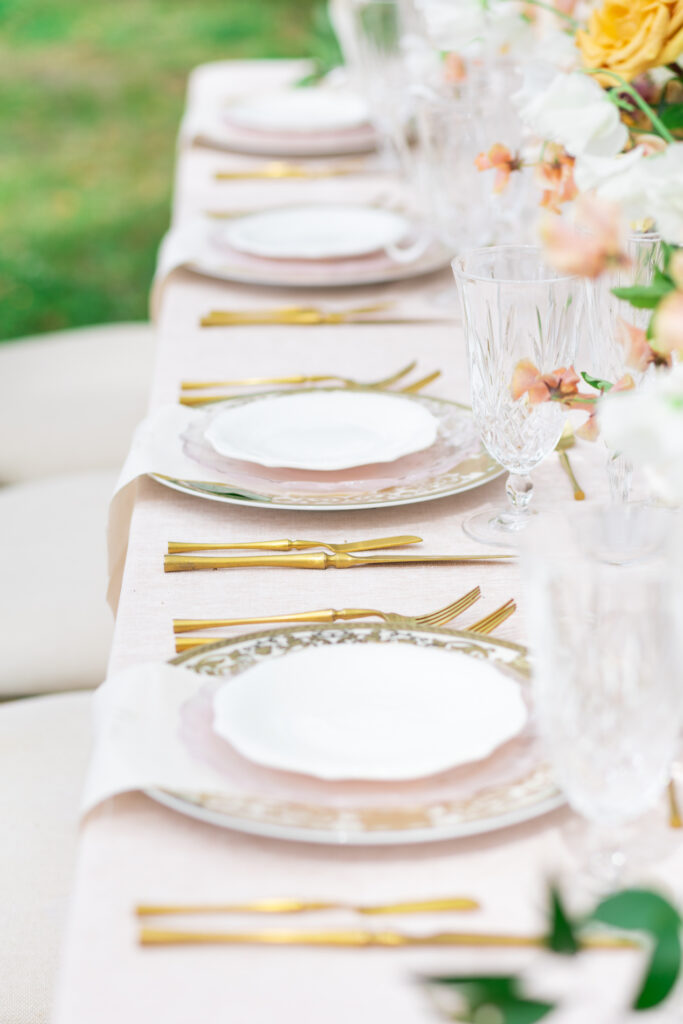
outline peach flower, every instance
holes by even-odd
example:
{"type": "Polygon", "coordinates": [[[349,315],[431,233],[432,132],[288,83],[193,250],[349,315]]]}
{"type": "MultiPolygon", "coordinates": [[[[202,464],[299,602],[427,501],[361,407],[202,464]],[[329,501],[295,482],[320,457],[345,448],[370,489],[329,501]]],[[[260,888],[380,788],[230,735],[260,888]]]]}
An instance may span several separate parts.
{"type": "Polygon", "coordinates": [[[498,194],[502,193],[508,185],[511,173],[520,170],[522,166],[520,158],[512,154],[508,148],[500,143],[495,143],[487,153],[480,153],[475,160],[475,165],[479,171],[495,169],[494,192],[498,194]]]}
{"type": "Polygon", "coordinates": [[[672,291],[660,302],[655,312],[653,322],[653,329],[654,337],[651,344],[655,354],[669,364],[673,352],[683,352],[683,291],[672,291]]]}
{"type": "Polygon", "coordinates": [[[578,191],[573,177],[574,158],[570,156],[561,145],[550,143],[545,146],[541,161],[536,165],[534,173],[536,183],[544,190],[540,204],[552,212],[559,213],[561,205],[576,198],[578,191]]]}
{"type": "Polygon", "coordinates": [[[560,271],[590,278],[596,278],[608,268],[627,266],[629,261],[624,251],[622,232],[623,228],[618,207],[590,195],[582,195],[577,203],[575,226],[557,217],[546,217],[541,225],[540,232],[549,262],[560,271]]]}

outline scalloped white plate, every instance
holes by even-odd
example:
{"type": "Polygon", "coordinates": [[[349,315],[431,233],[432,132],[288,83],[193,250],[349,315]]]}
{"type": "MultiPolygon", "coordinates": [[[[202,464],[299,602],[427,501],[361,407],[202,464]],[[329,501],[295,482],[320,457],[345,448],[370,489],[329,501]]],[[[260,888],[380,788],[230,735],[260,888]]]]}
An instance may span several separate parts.
{"type": "Polygon", "coordinates": [[[268,396],[245,405],[224,408],[209,420],[204,436],[218,454],[268,467],[281,467],[320,471],[331,471],[378,463],[387,463],[431,446],[437,437],[438,422],[428,409],[409,398],[373,392],[341,390],[321,392],[312,391],[268,396]]]}

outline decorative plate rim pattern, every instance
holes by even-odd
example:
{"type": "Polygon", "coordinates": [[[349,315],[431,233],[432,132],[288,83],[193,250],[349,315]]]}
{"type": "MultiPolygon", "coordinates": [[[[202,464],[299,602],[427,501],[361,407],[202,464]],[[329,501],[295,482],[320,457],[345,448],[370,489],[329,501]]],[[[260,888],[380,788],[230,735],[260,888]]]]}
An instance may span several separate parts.
{"type": "MultiPolygon", "coordinates": [[[[549,767],[541,761],[525,776],[490,786],[466,799],[442,800],[423,805],[340,807],[244,794],[233,797],[154,790],[145,791],[152,798],[184,814],[237,831],[290,840],[329,844],[388,845],[441,841],[493,831],[543,815],[561,805],[565,800],[552,780],[549,767]]],[[[171,664],[182,664],[205,676],[231,676],[242,672],[265,657],[282,656],[301,648],[328,643],[403,642],[456,651],[475,657],[490,659],[528,686],[529,668],[524,648],[512,643],[462,631],[361,623],[354,625],[296,626],[250,633],[194,649],[172,659],[171,664]]]]}

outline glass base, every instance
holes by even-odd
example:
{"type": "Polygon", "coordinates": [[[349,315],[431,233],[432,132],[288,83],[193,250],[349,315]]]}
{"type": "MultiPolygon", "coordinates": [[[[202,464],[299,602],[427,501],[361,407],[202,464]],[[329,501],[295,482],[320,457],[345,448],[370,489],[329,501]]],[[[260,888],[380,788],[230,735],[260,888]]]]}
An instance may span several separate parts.
{"type": "Polygon", "coordinates": [[[528,510],[522,514],[516,514],[511,511],[509,506],[503,506],[499,508],[489,506],[469,517],[463,522],[463,531],[471,538],[483,544],[514,548],[519,545],[525,529],[537,514],[535,509],[528,510]]]}

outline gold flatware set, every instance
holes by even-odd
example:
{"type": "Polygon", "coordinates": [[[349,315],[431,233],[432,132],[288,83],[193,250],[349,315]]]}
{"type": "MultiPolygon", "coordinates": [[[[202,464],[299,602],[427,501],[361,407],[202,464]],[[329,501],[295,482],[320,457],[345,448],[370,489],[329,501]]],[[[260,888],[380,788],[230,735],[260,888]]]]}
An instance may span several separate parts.
{"type": "Polygon", "coordinates": [[[340,165],[326,165],[318,167],[309,167],[304,165],[282,161],[270,161],[266,163],[241,170],[219,171],[215,172],[214,178],[218,181],[300,179],[315,180],[363,173],[364,163],[357,162],[340,165]]]}
{"type": "MultiPolygon", "coordinates": [[[[298,387],[303,385],[334,384],[354,389],[387,390],[401,381],[416,368],[417,362],[413,361],[391,375],[372,381],[361,381],[340,375],[330,374],[301,374],[278,377],[253,377],[218,380],[182,380],[180,386],[179,403],[190,406],[198,406],[224,400],[229,395],[223,394],[197,395],[190,392],[248,387],[293,386],[298,387]]],[[[405,394],[417,393],[441,375],[441,370],[435,370],[413,382],[405,385],[396,390],[405,394]]]]}
{"type": "MultiPolygon", "coordinates": [[[[317,326],[356,323],[379,324],[405,324],[425,322],[423,317],[414,317],[398,314],[390,317],[386,311],[391,308],[385,302],[371,305],[339,310],[328,310],[306,306],[290,306],[259,310],[213,310],[200,318],[200,327],[262,326],[278,325],[301,326],[317,326]]],[[[430,317],[430,322],[436,321],[430,317]]]]}
{"type": "MultiPolygon", "coordinates": [[[[467,947],[504,948],[542,948],[548,945],[546,936],[508,933],[457,931],[441,931],[418,935],[395,930],[376,931],[354,928],[311,930],[283,928],[248,931],[202,931],[158,928],[144,925],[139,930],[139,943],[145,946],[188,945],[242,945],[341,948],[467,947]]],[[[327,900],[265,899],[242,904],[141,904],[134,909],[138,918],[179,915],[248,914],[270,915],[293,914],[331,910],[347,910],[365,916],[396,915],[453,912],[472,912],[480,909],[479,901],[466,897],[440,898],[384,904],[359,905],[327,900]]],[[[634,949],[639,945],[632,940],[607,934],[586,936],[581,941],[582,948],[596,950],[634,949]]]]}

